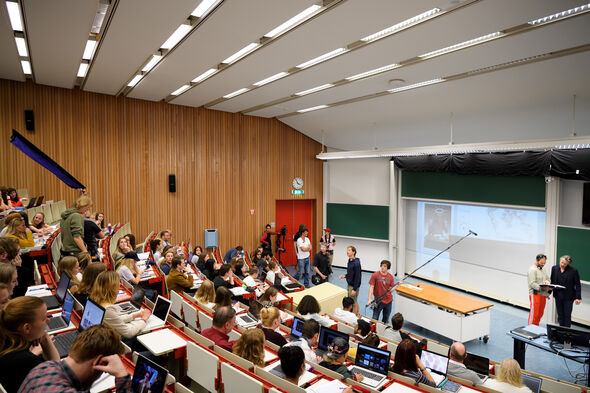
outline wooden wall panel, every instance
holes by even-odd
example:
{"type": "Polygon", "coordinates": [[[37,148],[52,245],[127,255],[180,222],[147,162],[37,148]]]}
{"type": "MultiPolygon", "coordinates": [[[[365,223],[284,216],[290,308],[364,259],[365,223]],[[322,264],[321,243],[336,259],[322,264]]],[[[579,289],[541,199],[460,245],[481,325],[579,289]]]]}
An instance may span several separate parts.
{"type": "Polygon", "coordinates": [[[150,231],[172,228],[175,240],[191,240],[195,245],[203,243],[203,229],[218,228],[221,251],[240,243],[251,250],[256,245],[265,224],[275,220],[275,200],[280,199],[316,199],[316,234],[322,223],[322,163],[314,157],[322,149],[318,143],[277,120],[100,94],[5,80],[0,79],[0,184],[28,189],[30,195],[45,194],[47,199],[65,199],[69,206],[78,194],[9,143],[12,127],[20,132],[61,165],[86,186],[97,210],[104,211],[107,220],[113,223],[130,221],[134,232],[140,240],[150,231]],[[305,181],[305,196],[291,196],[291,180],[300,175],[305,181]],[[24,109],[34,109],[35,132],[25,132],[24,109]],[[168,174],[176,174],[177,193],[168,193],[168,174]]]}

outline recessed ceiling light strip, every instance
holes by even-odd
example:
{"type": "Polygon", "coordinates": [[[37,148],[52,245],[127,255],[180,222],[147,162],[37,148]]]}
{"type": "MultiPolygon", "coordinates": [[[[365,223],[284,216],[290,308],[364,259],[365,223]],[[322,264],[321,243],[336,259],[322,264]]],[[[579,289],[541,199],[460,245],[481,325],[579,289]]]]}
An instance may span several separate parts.
{"type": "MultiPolygon", "coordinates": [[[[224,60],[217,65],[204,72],[190,82],[188,90],[230,67],[249,55],[273,42],[287,33],[293,30],[299,26],[333,8],[347,0],[324,0],[322,6],[317,5],[313,5],[309,7],[267,33],[256,41],[249,44],[224,60]]],[[[276,74],[257,82],[251,86],[242,88],[235,91],[241,91],[245,92],[286,76],[288,72],[283,75],[283,73],[276,74]]],[[[217,100],[222,101],[237,96],[230,93],[217,100]]],[[[163,99],[168,102],[179,96],[170,94],[163,99]]]]}
{"type": "MultiPolygon", "coordinates": [[[[336,49],[300,64],[284,72],[283,77],[293,75],[303,70],[358,49],[405,30],[434,18],[438,17],[481,0],[465,0],[443,10],[438,8],[432,9],[398,23],[390,27],[356,41],[344,47],[336,49]]],[[[222,97],[205,104],[204,107],[211,107],[229,99],[222,97]]],[[[248,87],[248,92],[263,86],[256,83],[248,87]]],[[[244,113],[262,108],[254,107],[241,112],[244,113]]],[[[291,95],[292,99],[297,95],[291,95]]],[[[333,83],[334,87],[339,84],[333,83]]]]}
{"type": "Polygon", "coordinates": [[[24,16],[21,12],[21,5],[17,0],[5,1],[5,5],[7,9],[8,15],[12,29],[18,55],[18,59],[20,62],[22,71],[25,76],[25,79],[29,79],[34,80],[34,77],[32,67],[32,60],[30,56],[30,52],[28,45],[25,20],[24,16]]]}
{"type": "Polygon", "coordinates": [[[583,52],[590,51],[590,44],[583,45],[556,51],[541,54],[498,64],[488,67],[473,70],[448,76],[443,78],[438,78],[401,87],[380,92],[322,105],[311,107],[314,109],[306,108],[278,116],[277,119],[280,119],[293,116],[313,110],[320,110],[376,98],[391,94],[395,94],[419,88],[441,83],[454,81],[488,73],[507,69],[519,66],[570,55],[583,52]]]}
{"type": "MultiPolygon", "coordinates": [[[[590,12],[590,6],[581,6],[568,10],[552,15],[537,20],[545,20],[542,23],[533,21],[482,36],[436,50],[402,61],[351,76],[339,81],[332,82],[330,88],[339,86],[385,73],[395,69],[412,65],[434,58],[476,46],[495,40],[515,35],[524,33],[551,23],[560,22],[569,18],[582,15],[590,12]]],[[[290,96],[278,99],[243,110],[241,113],[246,114],[273,106],[296,99],[298,96],[294,94],[290,96]]]]}

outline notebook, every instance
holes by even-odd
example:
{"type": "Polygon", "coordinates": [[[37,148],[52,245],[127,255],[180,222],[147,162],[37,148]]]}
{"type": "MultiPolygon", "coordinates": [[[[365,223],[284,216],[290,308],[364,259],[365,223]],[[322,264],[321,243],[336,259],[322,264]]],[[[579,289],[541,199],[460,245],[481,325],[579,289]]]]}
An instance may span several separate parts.
{"type": "Polygon", "coordinates": [[[383,350],[359,343],[357,349],[355,364],[350,370],[351,373],[356,374],[360,374],[364,377],[361,383],[369,386],[375,388],[381,384],[385,379],[387,375],[391,356],[391,351],[383,350]]]}
{"type": "Polygon", "coordinates": [[[349,340],[349,336],[347,333],[341,332],[321,325],[318,342],[318,347],[315,353],[319,356],[323,356],[328,350],[328,345],[330,345],[336,337],[340,337],[344,339],[348,342],[349,340]]]}
{"type": "Polygon", "coordinates": [[[51,334],[68,327],[70,324],[72,311],[73,309],[75,300],[69,291],[67,291],[63,305],[62,311],[60,315],[50,318],[47,324],[46,329],[47,333],[51,334]]]}
{"type": "Polygon", "coordinates": [[[68,289],[70,281],[69,275],[65,271],[60,274],[60,279],[55,295],[47,296],[40,298],[46,303],[48,311],[56,309],[60,307],[64,301],[66,293],[68,289]]]}
{"type": "Polygon", "coordinates": [[[157,393],[161,393],[164,391],[166,384],[166,379],[168,371],[154,362],[139,354],[138,355],[137,361],[132,379],[131,390],[135,393],[142,393],[146,392],[157,393]]]}
{"type": "Polygon", "coordinates": [[[65,358],[68,354],[71,346],[78,335],[89,327],[94,325],[101,324],[105,313],[105,309],[93,301],[89,298],[86,303],[82,317],[79,326],[77,330],[57,335],[54,340],[55,345],[60,355],[60,358],[65,358]]]}
{"type": "Polygon", "coordinates": [[[148,320],[145,327],[144,326],[143,332],[147,332],[165,325],[171,306],[171,301],[159,295],[154,305],[153,311],[148,320]]]}

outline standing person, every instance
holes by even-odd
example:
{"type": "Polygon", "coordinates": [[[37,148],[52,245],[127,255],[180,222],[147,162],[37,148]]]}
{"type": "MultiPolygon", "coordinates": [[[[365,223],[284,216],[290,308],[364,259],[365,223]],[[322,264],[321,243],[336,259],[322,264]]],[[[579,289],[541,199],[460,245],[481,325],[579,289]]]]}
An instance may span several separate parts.
{"type": "Polygon", "coordinates": [[[581,286],[579,272],[574,267],[570,266],[572,259],[569,255],[560,256],[559,265],[552,266],[551,275],[551,284],[556,284],[566,287],[563,289],[555,288],[554,295],[558,317],[559,326],[571,327],[571,315],[574,302],[579,305],[581,301],[581,286]]]}
{"type": "Polygon", "coordinates": [[[270,224],[266,224],[265,229],[260,239],[263,250],[263,255],[268,255],[273,256],[272,249],[272,240],[271,236],[276,234],[277,236],[278,232],[272,232],[271,230],[271,226],[270,224]]]}
{"type": "Polygon", "coordinates": [[[297,247],[297,261],[298,269],[296,275],[293,277],[297,280],[300,280],[302,273],[304,278],[304,284],[307,289],[310,285],[309,281],[310,259],[311,244],[308,238],[308,229],[305,227],[301,233],[301,237],[298,238],[296,243],[297,247]]]}
{"type": "Polygon", "coordinates": [[[372,294],[375,298],[375,305],[372,318],[378,320],[381,312],[383,312],[382,320],[386,325],[389,321],[389,318],[391,314],[393,297],[391,291],[394,286],[394,278],[389,271],[391,264],[389,260],[382,260],[380,264],[380,270],[374,273],[371,277],[369,281],[370,286],[368,296],[367,306],[370,306],[372,294]]]}
{"type": "Polygon", "coordinates": [[[347,273],[338,277],[341,279],[347,278],[346,279],[348,286],[348,296],[352,297],[355,301],[355,306],[353,310],[354,314],[358,313],[358,292],[361,285],[361,276],[362,278],[361,264],[359,258],[356,257],[356,248],[353,246],[347,246],[347,255],[348,259],[347,268],[347,273]]]}
{"type": "Polygon", "coordinates": [[[75,256],[81,252],[88,252],[83,240],[84,236],[84,224],[83,217],[92,205],[92,200],[88,197],[82,194],[75,202],[73,207],[66,210],[62,213],[60,226],[61,230],[62,245],[61,252],[62,256],[75,256]]]}
{"type": "Polygon", "coordinates": [[[550,282],[549,277],[543,269],[546,263],[546,256],[543,254],[538,254],[536,257],[535,263],[530,267],[527,274],[528,282],[529,294],[530,310],[528,320],[528,324],[538,325],[543,315],[547,297],[552,293],[548,287],[541,287],[540,284],[549,284],[550,282]]]}
{"type": "Polygon", "coordinates": [[[331,235],[331,231],[329,227],[324,229],[324,234],[321,238],[319,242],[324,243],[327,245],[327,251],[329,258],[329,264],[331,267],[332,263],[334,250],[334,247],[336,243],[336,239],[331,235]]]}
{"type": "MultiPolygon", "coordinates": [[[[297,241],[301,236],[301,234],[304,228],[305,228],[305,224],[299,224],[299,226],[298,230],[293,236],[293,241],[294,253],[296,257],[298,252],[297,245],[297,241]]],[[[297,263],[296,265],[296,269],[297,273],[299,271],[299,267],[297,263]]]]}
{"type": "Polygon", "coordinates": [[[83,239],[91,256],[94,260],[98,260],[98,243],[97,239],[102,239],[106,236],[102,230],[93,219],[86,217],[83,222],[84,228],[84,235],[83,239]]]}
{"type": "Polygon", "coordinates": [[[318,284],[320,284],[328,281],[329,277],[332,273],[331,264],[326,244],[321,242],[320,247],[320,251],[314,257],[314,262],[313,266],[316,273],[320,276],[321,280],[318,284]]]}

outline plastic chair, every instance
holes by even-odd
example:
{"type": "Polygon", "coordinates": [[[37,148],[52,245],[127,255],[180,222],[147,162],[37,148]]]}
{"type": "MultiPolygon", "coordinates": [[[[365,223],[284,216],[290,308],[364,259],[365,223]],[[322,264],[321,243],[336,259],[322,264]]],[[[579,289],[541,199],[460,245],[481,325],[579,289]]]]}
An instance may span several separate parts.
{"type": "Polygon", "coordinates": [[[236,368],[232,365],[227,363],[221,363],[221,379],[223,386],[223,391],[226,392],[255,393],[264,393],[264,385],[259,381],[247,374],[236,368]]]}
{"type": "MultiPolygon", "coordinates": [[[[201,331],[202,331],[209,328],[213,326],[213,321],[212,317],[211,317],[199,310],[198,313],[198,319],[201,331]]],[[[184,306],[184,301],[183,304],[184,306]]]]}
{"type": "Polygon", "coordinates": [[[353,327],[348,325],[341,322],[336,323],[338,327],[338,331],[349,334],[354,334],[354,329],[353,327]]]}
{"type": "Polygon", "coordinates": [[[171,310],[177,317],[181,319],[183,318],[182,309],[182,304],[183,300],[182,296],[177,293],[174,291],[170,291],[169,296],[169,297],[171,301],[171,310]]]}
{"type": "MultiPolygon", "coordinates": [[[[185,321],[192,330],[198,331],[198,325],[199,327],[197,309],[189,303],[184,300],[183,299],[181,305],[184,316],[185,321]]],[[[212,319],[211,322],[212,324],[212,319]]]]}
{"type": "Polygon", "coordinates": [[[185,326],[184,329],[184,333],[186,334],[204,347],[209,348],[213,348],[214,346],[215,345],[213,341],[205,337],[199,333],[187,326],[185,326]]]}
{"type": "MultiPolygon", "coordinates": [[[[207,391],[214,392],[218,390],[218,383],[217,376],[220,362],[218,356],[201,347],[196,344],[189,341],[187,344],[187,376],[194,381],[205,388],[207,391]]],[[[241,391],[241,389],[237,389],[236,391],[241,391]]],[[[230,390],[225,390],[229,392],[230,390]]]]}

